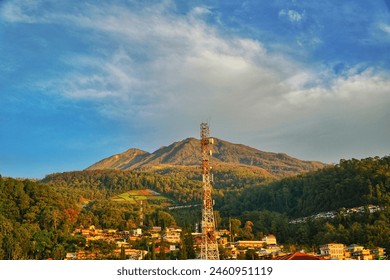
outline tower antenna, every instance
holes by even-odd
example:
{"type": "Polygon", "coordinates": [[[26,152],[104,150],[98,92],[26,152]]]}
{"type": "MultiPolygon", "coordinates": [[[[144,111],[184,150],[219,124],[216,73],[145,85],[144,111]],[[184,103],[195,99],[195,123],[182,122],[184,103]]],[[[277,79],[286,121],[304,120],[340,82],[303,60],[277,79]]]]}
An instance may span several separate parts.
{"type": "Polygon", "coordinates": [[[207,123],[201,123],[200,127],[201,131],[201,140],[202,162],[203,193],[202,200],[203,198],[202,207],[202,232],[201,253],[200,258],[207,260],[219,260],[218,244],[216,239],[215,224],[213,211],[212,188],[213,177],[210,170],[210,157],[212,152],[209,146],[214,143],[214,139],[209,137],[209,127],[207,123]]]}

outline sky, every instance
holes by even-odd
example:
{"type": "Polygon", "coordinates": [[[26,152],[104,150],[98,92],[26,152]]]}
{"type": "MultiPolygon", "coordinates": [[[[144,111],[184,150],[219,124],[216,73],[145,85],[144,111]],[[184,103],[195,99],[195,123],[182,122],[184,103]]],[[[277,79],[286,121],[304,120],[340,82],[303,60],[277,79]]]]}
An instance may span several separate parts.
{"type": "Polygon", "coordinates": [[[340,159],[361,158],[390,155],[390,0],[336,0],[320,1],[304,0],[244,1],[222,0],[159,1],[103,0],[84,1],[76,0],[0,0],[0,175],[13,177],[42,178],[47,174],[84,169],[103,158],[134,148],[152,152],[161,147],[189,137],[200,137],[200,123],[209,122],[211,136],[232,142],[244,144],[264,151],[285,153],[299,159],[338,163],[340,159]]]}

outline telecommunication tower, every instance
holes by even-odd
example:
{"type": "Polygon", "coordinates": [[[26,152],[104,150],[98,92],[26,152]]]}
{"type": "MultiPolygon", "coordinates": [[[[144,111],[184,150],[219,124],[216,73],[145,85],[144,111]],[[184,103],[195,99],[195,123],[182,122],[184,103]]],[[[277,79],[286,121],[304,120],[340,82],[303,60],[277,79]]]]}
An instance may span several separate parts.
{"type": "Polygon", "coordinates": [[[212,185],[213,177],[210,171],[210,157],[212,152],[209,146],[214,143],[213,138],[209,138],[209,128],[207,123],[201,123],[200,127],[201,129],[201,140],[202,162],[203,191],[202,216],[202,234],[201,253],[200,258],[207,260],[219,260],[218,244],[216,238],[214,217],[213,210],[212,189],[212,185]]]}

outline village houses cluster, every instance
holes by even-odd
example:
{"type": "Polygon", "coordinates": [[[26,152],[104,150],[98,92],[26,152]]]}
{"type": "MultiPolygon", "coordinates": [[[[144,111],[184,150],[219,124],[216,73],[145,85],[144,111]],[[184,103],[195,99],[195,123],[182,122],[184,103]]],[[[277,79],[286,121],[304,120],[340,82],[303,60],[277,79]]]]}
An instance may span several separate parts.
{"type": "Polygon", "coordinates": [[[369,206],[364,206],[349,208],[343,208],[338,211],[334,211],[322,212],[311,216],[299,218],[294,220],[290,220],[292,221],[288,222],[293,224],[306,222],[309,219],[319,219],[324,218],[331,219],[335,218],[338,214],[340,214],[344,216],[350,215],[356,213],[364,213],[368,209],[369,213],[373,213],[379,211],[384,210],[384,207],[379,206],[375,205],[367,205],[369,206]]]}
{"type": "MultiPolygon", "coordinates": [[[[275,235],[271,234],[263,236],[261,240],[240,240],[232,242],[229,230],[223,229],[216,232],[220,247],[224,252],[226,259],[240,259],[244,258],[248,251],[252,251],[252,256],[258,259],[274,259],[278,260],[287,259],[316,259],[329,260],[331,259],[344,260],[354,259],[359,260],[365,260],[386,259],[385,251],[382,247],[368,248],[355,244],[347,245],[336,243],[324,244],[319,247],[319,251],[310,253],[302,252],[287,252],[283,245],[279,245],[275,235]]],[[[118,258],[122,253],[126,259],[141,260],[152,250],[152,246],[148,246],[147,250],[143,250],[132,248],[132,243],[139,241],[143,238],[154,241],[156,245],[154,248],[156,254],[160,253],[160,249],[159,242],[164,241],[167,245],[163,247],[165,253],[178,251],[182,240],[182,228],[178,226],[171,226],[164,229],[160,227],[152,227],[144,232],[141,228],[137,228],[130,231],[121,231],[113,229],[98,229],[91,225],[89,228],[80,228],[75,230],[73,234],[85,237],[87,246],[94,241],[101,241],[116,245],[112,252],[118,258]]],[[[65,259],[69,260],[86,259],[99,259],[105,256],[98,250],[82,250],[75,252],[67,252],[65,259]]],[[[199,251],[201,240],[201,233],[192,233],[194,250],[199,251]]]]}

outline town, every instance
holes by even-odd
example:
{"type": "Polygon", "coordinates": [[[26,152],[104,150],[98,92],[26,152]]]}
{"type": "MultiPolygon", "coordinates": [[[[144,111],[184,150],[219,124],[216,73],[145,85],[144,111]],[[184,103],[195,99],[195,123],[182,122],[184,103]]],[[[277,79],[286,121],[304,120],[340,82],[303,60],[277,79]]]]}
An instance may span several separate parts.
{"type": "Polygon", "coordinates": [[[382,207],[375,205],[369,205],[367,206],[363,206],[351,208],[345,209],[347,208],[340,209],[340,211],[334,211],[322,212],[315,215],[310,216],[297,219],[290,221],[292,224],[305,222],[309,219],[310,219],[331,218],[329,219],[335,218],[337,214],[346,215],[350,215],[354,213],[364,213],[367,207],[367,209],[369,213],[373,213],[382,210],[384,210],[384,207],[382,207]]]}
{"type": "MultiPolygon", "coordinates": [[[[190,239],[185,246],[185,239],[184,230],[180,227],[175,225],[164,228],[154,226],[145,230],[140,227],[127,231],[123,231],[112,229],[99,229],[92,225],[88,228],[79,228],[74,231],[72,235],[76,237],[80,237],[81,243],[85,245],[83,249],[67,252],[64,260],[124,259],[133,260],[156,259],[181,259],[179,251],[189,244],[192,248],[186,249],[194,252],[193,258],[199,258],[201,242],[201,233],[197,232],[189,232],[190,239]]],[[[356,244],[352,244],[348,245],[337,243],[322,244],[317,252],[294,251],[292,247],[278,244],[276,236],[272,234],[265,235],[261,240],[244,240],[232,241],[230,230],[224,229],[216,230],[216,234],[219,248],[220,259],[233,260],[247,259],[258,260],[377,260],[386,259],[386,253],[384,248],[378,247],[367,248],[356,244]]]]}

